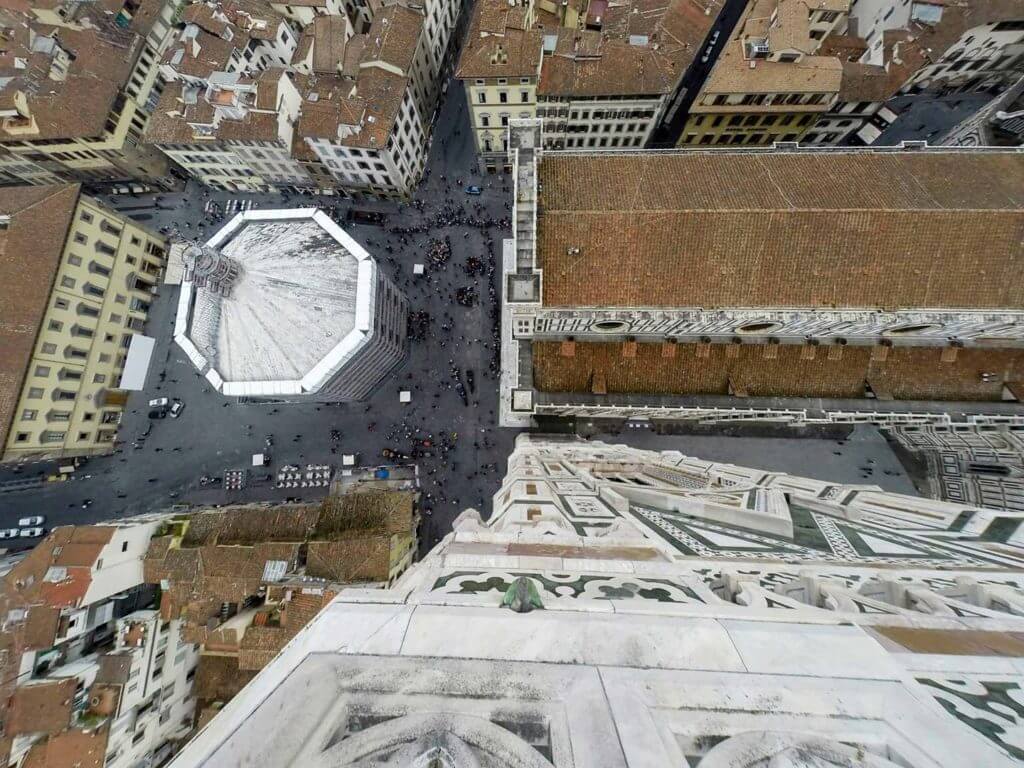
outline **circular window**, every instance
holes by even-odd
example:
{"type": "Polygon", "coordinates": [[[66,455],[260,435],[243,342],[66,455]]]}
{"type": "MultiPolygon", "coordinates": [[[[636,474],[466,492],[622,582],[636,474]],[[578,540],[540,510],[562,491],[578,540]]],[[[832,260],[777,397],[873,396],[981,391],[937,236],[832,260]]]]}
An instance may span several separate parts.
{"type": "Polygon", "coordinates": [[[627,324],[623,321],[608,320],[604,321],[600,321],[594,324],[594,328],[599,331],[606,332],[612,332],[626,330],[627,324]]]}
{"type": "Polygon", "coordinates": [[[781,323],[773,321],[761,320],[757,320],[746,323],[740,326],[735,330],[739,333],[752,334],[760,334],[774,332],[782,327],[781,323]]]}
{"type": "Polygon", "coordinates": [[[890,335],[905,335],[922,333],[941,328],[939,324],[920,323],[922,324],[908,324],[893,327],[885,330],[883,334],[890,335]]]}

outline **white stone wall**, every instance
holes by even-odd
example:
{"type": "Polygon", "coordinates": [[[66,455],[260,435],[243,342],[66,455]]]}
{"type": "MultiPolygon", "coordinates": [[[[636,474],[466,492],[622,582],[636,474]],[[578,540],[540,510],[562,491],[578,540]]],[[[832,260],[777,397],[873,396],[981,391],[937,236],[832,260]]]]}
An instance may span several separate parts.
{"type": "Polygon", "coordinates": [[[513,308],[517,337],[553,340],[572,336],[579,340],[611,340],[628,335],[643,341],[660,341],[669,338],[685,341],[729,342],[735,336],[755,342],[775,339],[780,343],[805,343],[809,338],[826,342],[842,339],[851,344],[872,345],[882,342],[921,345],[946,345],[953,338],[966,342],[995,339],[1012,344],[1024,344],[1024,311],[923,310],[881,311],[867,309],[823,310],[814,308],[726,309],[716,310],[641,308],[604,309],[590,308],[557,309],[527,306],[513,308]]]}

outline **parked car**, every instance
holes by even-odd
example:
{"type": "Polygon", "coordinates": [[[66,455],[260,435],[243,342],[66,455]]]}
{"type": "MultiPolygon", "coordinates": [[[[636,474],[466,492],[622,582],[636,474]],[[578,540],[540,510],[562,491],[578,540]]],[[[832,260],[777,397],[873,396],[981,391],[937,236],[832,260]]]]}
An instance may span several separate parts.
{"type": "Polygon", "coordinates": [[[162,419],[166,417],[167,411],[163,409],[156,409],[149,411],[148,416],[151,419],[162,419]]]}
{"type": "Polygon", "coordinates": [[[176,418],[180,415],[186,405],[181,401],[175,400],[170,409],[169,414],[172,418],[176,418]]]}
{"type": "Polygon", "coordinates": [[[475,185],[470,185],[465,188],[465,193],[469,195],[482,195],[482,187],[475,185]]]}
{"type": "Polygon", "coordinates": [[[36,538],[44,536],[44,528],[40,527],[33,527],[31,528],[27,528],[21,529],[20,534],[21,537],[30,538],[36,538]]]}
{"type": "Polygon", "coordinates": [[[167,397],[163,397],[150,400],[148,404],[150,408],[160,408],[167,407],[170,401],[167,397]]]}
{"type": "Polygon", "coordinates": [[[19,527],[32,527],[42,525],[45,519],[43,516],[31,516],[19,519],[18,524],[19,527]]]}
{"type": "Polygon", "coordinates": [[[15,538],[19,537],[20,531],[17,527],[12,529],[0,529],[0,539],[4,539],[15,538]]]}

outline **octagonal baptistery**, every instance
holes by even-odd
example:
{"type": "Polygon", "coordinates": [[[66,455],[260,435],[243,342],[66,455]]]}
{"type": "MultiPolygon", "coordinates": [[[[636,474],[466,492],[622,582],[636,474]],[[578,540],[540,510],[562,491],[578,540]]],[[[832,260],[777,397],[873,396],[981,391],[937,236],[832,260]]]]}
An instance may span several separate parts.
{"type": "Polygon", "coordinates": [[[184,273],[175,326],[175,340],[218,392],[231,396],[290,400],[347,401],[364,398],[405,355],[407,300],[366,251],[321,210],[309,208],[285,210],[250,210],[237,215],[203,245],[190,246],[184,253],[184,273]]]}

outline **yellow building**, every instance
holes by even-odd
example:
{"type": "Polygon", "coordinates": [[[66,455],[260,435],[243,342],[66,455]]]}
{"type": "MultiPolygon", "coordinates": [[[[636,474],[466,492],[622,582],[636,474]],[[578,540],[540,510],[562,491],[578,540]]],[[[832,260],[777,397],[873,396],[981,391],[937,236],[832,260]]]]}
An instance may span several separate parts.
{"type": "Polygon", "coordinates": [[[748,7],[689,110],[689,117],[678,142],[679,146],[722,145],[768,145],[777,141],[797,141],[835,104],[842,82],[842,64],[837,57],[816,55],[824,38],[844,21],[849,9],[849,0],[754,0],[748,7]]]}
{"type": "Polygon", "coordinates": [[[4,462],[34,455],[82,455],[110,451],[127,394],[118,388],[130,340],[144,325],[152,296],[165,261],[166,240],[81,194],[78,184],[0,188],[0,443],[4,462]]]}
{"type": "Polygon", "coordinates": [[[519,119],[542,118],[541,142],[546,150],[638,148],[646,145],[662,118],[682,73],[688,70],[721,9],[721,0],[671,0],[653,7],[641,0],[625,0],[611,4],[604,0],[478,0],[455,75],[464,85],[481,171],[509,170],[506,150],[508,127],[519,119]]]}
{"type": "Polygon", "coordinates": [[[535,10],[532,3],[511,4],[482,0],[477,4],[455,76],[461,80],[465,89],[476,148],[481,167],[490,172],[507,168],[507,137],[509,120],[536,117],[537,85],[540,75],[543,39],[542,31],[536,25],[535,10]]]}

